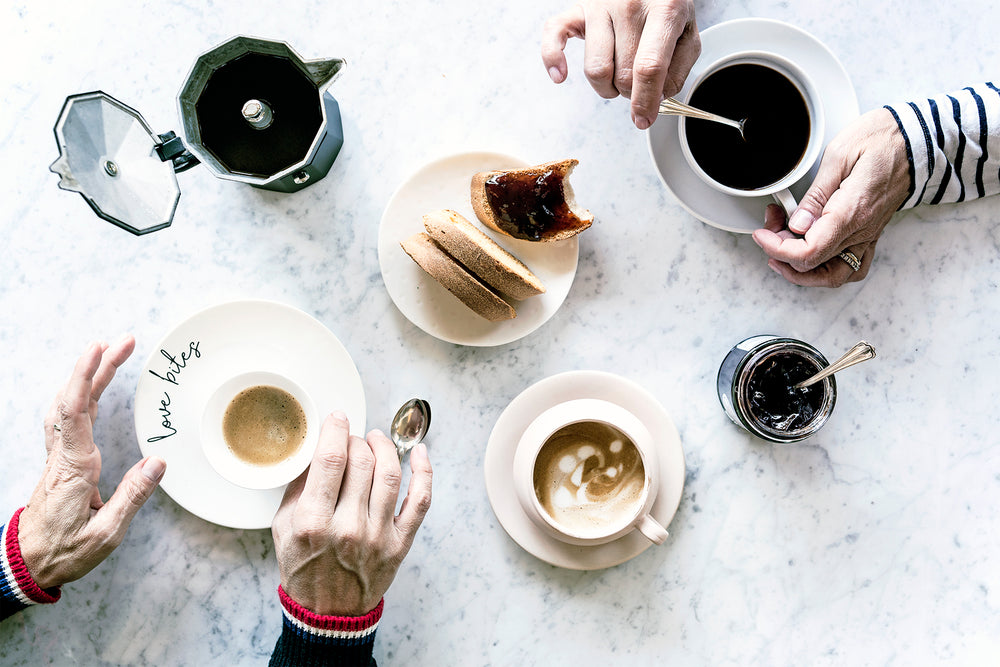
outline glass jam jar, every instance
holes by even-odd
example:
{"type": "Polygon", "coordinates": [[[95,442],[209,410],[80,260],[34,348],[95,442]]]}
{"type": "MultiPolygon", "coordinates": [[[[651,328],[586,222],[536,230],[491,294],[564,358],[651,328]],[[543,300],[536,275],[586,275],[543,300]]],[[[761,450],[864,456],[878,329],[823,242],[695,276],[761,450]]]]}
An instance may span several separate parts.
{"type": "Polygon", "coordinates": [[[731,349],[720,366],[717,381],[718,395],[723,408],[733,422],[765,441],[784,444],[804,440],[819,431],[831,415],[836,402],[836,384],[833,375],[804,389],[795,389],[794,385],[829,365],[825,357],[811,345],[799,340],[771,335],[759,335],[745,339],[731,349]]]}

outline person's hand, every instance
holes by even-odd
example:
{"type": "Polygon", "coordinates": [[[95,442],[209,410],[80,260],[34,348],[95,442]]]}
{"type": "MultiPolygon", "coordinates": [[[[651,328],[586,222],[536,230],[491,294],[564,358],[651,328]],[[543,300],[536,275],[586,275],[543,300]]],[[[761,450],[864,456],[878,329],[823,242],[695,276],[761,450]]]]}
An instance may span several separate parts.
{"type": "Polygon", "coordinates": [[[376,607],[391,583],[430,505],[431,499],[432,471],[425,446],[419,443],[410,453],[411,478],[406,496],[397,516],[394,511],[401,484],[401,467],[395,446],[382,432],[372,430],[365,440],[349,434],[348,420],[341,412],[327,417],[322,427],[316,452],[308,470],[288,486],[272,525],[282,589],[297,603],[319,615],[362,616],[376,607]]]}
{"type": "Polygon", "coordinates": [[[45,419],[45,441],[48,454],[43,475],[20,517],[18,531],[21,554],[30,574],[41,589],[51,588],[80,578],[102,562],[120,543],[133,517],[153,492],[164,472],[166,464],[162,459],[153,457],[143,459],[130,469],[106,503],[102,501],[98,487],[101,469],[101,455],[93,439],[93,424],[97,416],[99,399],[119,368],[132,353],[136,342],[130,335],[112,346],[95,343],[80,357],[67,384],[56,397],[45,419]]]}
{"type": "Polygon", "coordinates": [[[597,93],[608,100],[620,94],[631,99],[631,118],[638,129],[648,129],[657,118],[659,104],[663,98],[677,95],[702,49],[692,0],[585,0],[582,4],[549,19],[544,26],[541,47],[543,62],[553,82],[560,83],[566,79],[568,71],[564,50],[568,40],[573,37],[585,39],[585,75],[597,93]]]}
{"type": "Polygon", "coordinates": [[[839,133],[825,150],[816,178],[786,225],[784,211],[777,205],[768,205],[765,216],[765,227],[754,232],[753,238],[769,257],[769,266],[789,281],[798,285],[835,287],[865,278],[873,260],[877,241],[892,216],[907,198],[911,184],[905,141],[889,111],[878,109],[865,114],[839,133]],[[838,254],[847,249],[861,261],[860,269],[855,271],[838,254]]]}

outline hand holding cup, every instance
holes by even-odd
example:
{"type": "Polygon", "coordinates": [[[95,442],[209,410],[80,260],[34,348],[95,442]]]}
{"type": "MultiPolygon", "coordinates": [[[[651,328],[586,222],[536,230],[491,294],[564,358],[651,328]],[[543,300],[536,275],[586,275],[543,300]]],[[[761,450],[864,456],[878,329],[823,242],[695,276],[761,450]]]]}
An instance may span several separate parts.
{"type": "Polygon", "coordinates": [[[788,219],[787,228],[785,211],[775,205],[767,208],[764,228],[754,231],[753,238],[769,257],[769,266],[789,281],[798,285],[835,287],[865,278],[873,260],[876,243],[892,216],[906,199],[911,183],[904,139],[888,109],[877,109],[864,114],[838,134],[831,142],[824,153],[817,176],[801,202],[788,219]],[[837,255],[847,249],[861,261],[856,271],[837,255]]]}

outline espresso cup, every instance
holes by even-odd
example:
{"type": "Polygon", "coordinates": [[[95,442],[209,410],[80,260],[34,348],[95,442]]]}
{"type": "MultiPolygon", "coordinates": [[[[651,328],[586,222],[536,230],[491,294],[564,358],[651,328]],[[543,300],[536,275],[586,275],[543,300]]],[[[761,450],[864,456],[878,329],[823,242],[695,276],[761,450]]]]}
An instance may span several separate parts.
{"type": "Polygon", "coordinates": [[[289,378],[277,373],[262,371],[252,371],[229,378],[212,392],[203,410],[200,433],[203,452],[211,465],[219,475],[237,486],[252,489],[270,489],[286,485],[304,471],[310,463],[318,441],[320,423],[315,405],[306,391],[289,378]]]}
{"type": "Polygon", "coordinates": [[[691,169],[707,184],[719,191],[735,197],[771,196],[790,214],[797,206],[789,187],[805,177],[822,152],[825,122],[823,107],[817,88],[800,67],[777,54],[760,51],[746,51],[728,55],[712,64],[692,83],[683,101],[693,106],[737,120],[746,118],[745,139],[741,139],[738,130],[717,123],[680,117],[678,127],[681,150],[691,169]]]}
{"type": "Polygon", "coordinates": [[[519,503],[529,518],[550,536],[569,544],[591,546],[610,542],[636,530],[657,545],[667,538],[667,531],[649,514],[658,490],[659,473],[655,443],[648,429],[639,419],[623,407],[599,399],[578,399],[565,402],[548,409],[531,422],[518,442],[513,463],[513,481],[519,503]]]}

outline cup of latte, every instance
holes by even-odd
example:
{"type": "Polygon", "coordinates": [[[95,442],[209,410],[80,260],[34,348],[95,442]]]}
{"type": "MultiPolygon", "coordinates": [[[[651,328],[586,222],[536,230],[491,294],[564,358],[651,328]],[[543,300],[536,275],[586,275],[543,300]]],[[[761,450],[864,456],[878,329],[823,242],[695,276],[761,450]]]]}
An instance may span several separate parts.
{"type": "Polygon", "coordinates": [[[262,371],[254,371],[235,376],[222,383],[211,395],[204,408],[200,432],[203,452],[216,472],[231,483],[248,489],[268,489],[280,487],[295,479],[309,465],[317,443],[320,424],[316,407],[306,392],[292,380],[280,374],[262,371]]]}
{"type": "Polygon", "coordinates": [[[649,431],[639,419],[623,407],[599,399],[577,399],[559,404],[545,411],[529,424],[517,445],[513,465],[513,480],[519,503],[532,521],[555,539],[575,545],[597,545],[610,542],[636,530],[658,545],[666,539],[667,531],[649,514],[658,490],[658,467],[655,443],[649,431]]]}
{"type": "Polygon", "coordinates": [[[690,167],[708,185],[730,196],[772,196],[790,214],[797,206],[789,188],[807,174],[822,152],[825,124],[823,107],[817,88],[803,70],[794,63],[776,54],[759,51],[746,51],[729,55],[708,66],[694,82],[685,101],[692,106],[736,121],[745,120],[742,137],[739,130],[722,124],[700,119],[681,117],[678,122],[681,150],[690,167]]]}

